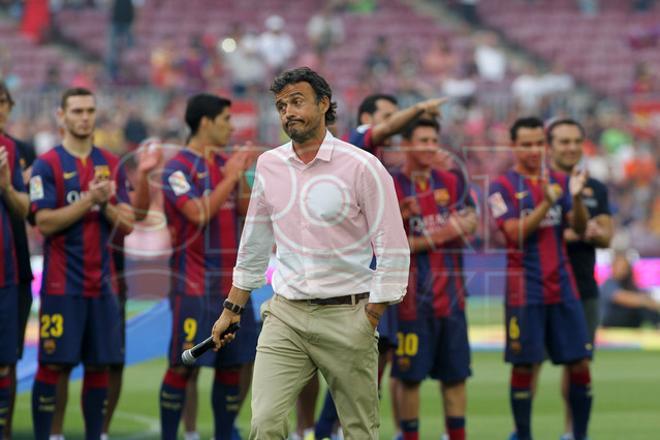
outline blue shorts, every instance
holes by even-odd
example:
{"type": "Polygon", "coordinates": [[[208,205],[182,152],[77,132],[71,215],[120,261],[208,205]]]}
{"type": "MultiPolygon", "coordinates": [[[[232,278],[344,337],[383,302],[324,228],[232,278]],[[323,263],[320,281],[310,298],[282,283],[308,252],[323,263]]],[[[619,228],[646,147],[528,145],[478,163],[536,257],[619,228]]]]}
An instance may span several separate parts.
{"type": "Polygon", "coordinates": [[[542,363],[546,357],[546,353],[554,364],[568,364],[587,358],[591,358],[593,345],[589,342],[585,317],[580,300],[547,305],[539,304],[528,305],[517,307],[506,307],[506,344],[505,361],[516,365],[542,363]]]}
{"type": "MultiPolygon", "coordinates": [[[[172,334],[169,349],[169,360],[171,366],[182,365],[181,358],[182,352],[201,342],[210,336],[214,324],[222,311],[222,303],[225,299],[220,297],[173,295],[169,298],[172,312],[172,334]]],[[[202,366],[218,368],[238,366],[253,362],[255,358],[258,333],[256,321],[250,298],[241,317],[241,327],[233,341],[217,352],[209,351],[200,357],[196,362],[195,366],[202,366]]]]}
{"type": "Polygon", "coordinates": [[[104,366],[122,363],[124,356],[121,332],[122,329],[118,299],[115,295],[104,295],[94,298],[68,295],[41,295],[39,339],[39,362],[47,364],[62,364],[75,365],[81,362],[86,365],[104,366]]]}
{"type": "Polygon", "coordinates": [[[18,344],[19,338],[18,296],[18,289],[16,285],[7,287],[0,288],[0,365],[12,365],[17,362],[19,355],[19,348],[18,344]]]}
{"type": "Polygon", "coordinates": [[[388,349],[397,347],[398,343],[397,337],[398,321],[398,308],[395,304],[387,307],[385,312],[380,319],[377,329],[379,336],[379,348],[387,350],[388,349]]]}
{"type": "Polygon", "coordinates": [[[27,282],[18,284],[18,318],[19,322],[18,333],[18,355],[19,359],[22,358],[24,347],[27,324],[30,314],[32,303],[32,296],[31,283],[27,282]]]}
{"type": "Polygon", "coordinates": [[[392,376],[408,382],[420,382],[428,376],[446,383],[453,383],[463,381],[471,375],[470,363],[471,359],[465,312],[453,312],[449,317],[438,318],[428,314],[411,321],[399,320],[398,345],[392,365],[392,376]]]}

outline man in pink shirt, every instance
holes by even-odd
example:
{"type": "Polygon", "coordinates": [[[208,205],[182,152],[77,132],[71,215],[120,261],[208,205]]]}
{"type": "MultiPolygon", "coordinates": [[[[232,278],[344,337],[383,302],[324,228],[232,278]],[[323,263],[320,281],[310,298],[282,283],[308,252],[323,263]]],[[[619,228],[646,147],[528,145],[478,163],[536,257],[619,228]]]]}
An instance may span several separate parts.
{"type": "Polygon", "coordinates": [[[332,92],[326,81],[307,67],[283,72],[271,85],[283,128],[292,141],[261,155],[257,163],[255,182],[234,270],[232,288],[212,332],[218,348],[234,339],[233,333],[220,339],[221,334],[231,323],[238,322],[251,291],[262,286],[272,244],[277,244],[277,270],[273,278],[274,297],[263,310],[263,327],[258,343],[253,379],[251,439],[285,439],[287,434],[287,416],[301,389],[318,370],[322,373],[334,397],[346,439],[377,439],[379,423],[377,380],[377,324],[387,305],[401,302],[406,291],[410,254],[392,179],[375,156],[332,136],[325,128],[335,120],[335,103],[331,102],[332,92]],[[374,253],[379,264],[375,270],[369,268],[374,253]]]}

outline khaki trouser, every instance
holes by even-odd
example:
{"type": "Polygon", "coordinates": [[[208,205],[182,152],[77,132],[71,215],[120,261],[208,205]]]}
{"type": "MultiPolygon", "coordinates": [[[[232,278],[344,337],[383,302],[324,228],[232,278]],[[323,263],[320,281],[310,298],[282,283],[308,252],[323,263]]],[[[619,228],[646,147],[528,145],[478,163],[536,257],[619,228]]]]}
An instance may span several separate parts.
{"type": "Polygon", "coordinates": [[[365,440],[378,439],[379,419],[379,407],[377,377],[377,365],[378,359],[377,336],[364,311],[367,298],[354,305],[311,305],[303,301],[290,301],[276,294],[262,310],[263,326],[258,342],[252,385],[252,415],[250,440],[285,440],[288,434],[288,415],[302,388],[318,370],[325,378],[336,405],[345,438],[349,440],[365,440]]]}

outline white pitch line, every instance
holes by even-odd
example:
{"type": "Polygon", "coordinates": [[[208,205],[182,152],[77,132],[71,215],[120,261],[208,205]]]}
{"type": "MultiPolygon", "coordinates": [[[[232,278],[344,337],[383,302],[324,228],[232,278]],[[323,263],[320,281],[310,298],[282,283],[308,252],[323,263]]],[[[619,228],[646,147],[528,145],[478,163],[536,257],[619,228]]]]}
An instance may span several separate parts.
{"type": "Polygon", "coordinates": [[[160,433],[160,420],[157,418],[150,417],[132,413],[128,413],[120,411],[115,411],[114,416],[133,421],[146,426],[147,430],[139,434],[134,434],[127,436],[116,436],[110,435],[110,439],[123,440],[140,440],[150,438],[154,438],[154,434],[157,435],[160,433]]]}

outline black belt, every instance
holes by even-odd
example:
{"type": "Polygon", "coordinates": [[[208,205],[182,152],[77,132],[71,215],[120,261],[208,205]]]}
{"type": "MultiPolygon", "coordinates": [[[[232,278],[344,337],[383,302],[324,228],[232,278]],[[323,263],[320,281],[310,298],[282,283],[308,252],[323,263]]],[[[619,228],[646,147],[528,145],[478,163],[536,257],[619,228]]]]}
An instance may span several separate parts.
{"type": "Polygon", "coordinates": [[[327,298],[320,299],[316,299],[300,300],[305,302],[311,305],[355,305],[361,300],[369,297],[369,292],[364,292],[364,293],[342,296],[327,298]]]}

